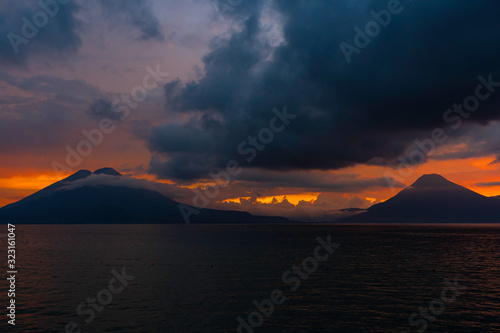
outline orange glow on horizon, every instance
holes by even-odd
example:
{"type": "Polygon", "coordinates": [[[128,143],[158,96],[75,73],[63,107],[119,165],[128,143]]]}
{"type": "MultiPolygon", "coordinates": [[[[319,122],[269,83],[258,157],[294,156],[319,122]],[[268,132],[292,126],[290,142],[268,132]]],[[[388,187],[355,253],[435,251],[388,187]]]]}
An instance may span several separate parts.
{"type": "MultiPolygon", "coordinates": [[[[313,203],[321,193],[304,193],[302,194],[298,194],[280,195],[274,196],[260,197],[256,199],[257,203],[266,204],[272,204],[276,198],[277,203],[281,203],[286,199],[290,203],[297,206],[299,202],[302,201],[313,203]]],[[[236,198],[227,199],[222,201],[224,203],[240,203],[241,199],[248,200],[252,197],[240,197],[236,198]]]]}
{"type": "Polygon", "coordinates": [[[50,185],[53,183],[59,181],[55,175],[49,175],[41,174],[43,175],[31,176],[16,176],[9,178],[0,178],[0,188],[9,189],[14,189],[25,190],[27,189],[35,191],[41,189],[50,185]]]}
{"type": "Polygon", "coordinates": [[[156,177],[152,175],[148,174],[142,174],[139,176],[130,176],[130,177],[138,179],[142,179],[159,183],[174,185],[176,183],[172,181],[164,179],[159,179],[156,177]]]}
{"type": "MultiPolygon", "coordinates": [[[[493,183],[500,182],[500,164],[491,164],[495,156],[441,161],[431,159],[423,165],[416,167],[411,175],[406,178],[400,176],[396,170],[374,165],[360,165],[330,172],[333,176],[357,175],[361,178],[383,178],[386,172],[390,172],[395,175],[395,179],[408,186],[417,180],[422,174],[437,173],[458,184],[487,197],[500,196],[500,186],[480,186],[481,183],[493,183]]],[[[0,207],[17,201],[58,181],[57,175],[49,170],[38,171],[35,167],[27,169],[20,169],[6,166],[1,169],[0,186],[0,207]]],[[[373,203],[382,202],[396,195],[403,188],[397,188],[393,191],[389,187],[379,187],[357,188],[346,188],[342,190],[349,196],[357,196],[373,203]]],[[[257,198],[257,203],[271,204],[275,198],[279,204],[286,198],[291,204],[296,205],[301,201],[314,203],[317,199],[320,192],[316,192],[312,189],[293,189],[293,194],[286,194],[281,190],[278,195],[261,197],[257,198]]],[[[190,185],[177,185],[173,180],[161,180],[152,175],[144,173],[139,175],[130,175],[131,177],[187,188],[196,188],[214,184],[200,181],[190,185]]],[[[249,200],[248,193],[242,193],[241,197],[235,196],[240,193],[234,193],[235,197],[221,201],[229,204],[229,202],[240,203],[240,198],[249,200]]]]}
{"type": "Polygon", "coordinates": [[[23,176],[15,176],[8,178],[0,178],[0,207],[13,203],[42,189],[50,185],[58,180],[55,174],[53,175],[39,174],[41,175],[23,176]]]}
{"type": "Polygon", "coordinates": [[[371,204],[372,204],[378,200],[375,198],[365,197],[365,198],[368,202],[369,200],[371,204]]]}

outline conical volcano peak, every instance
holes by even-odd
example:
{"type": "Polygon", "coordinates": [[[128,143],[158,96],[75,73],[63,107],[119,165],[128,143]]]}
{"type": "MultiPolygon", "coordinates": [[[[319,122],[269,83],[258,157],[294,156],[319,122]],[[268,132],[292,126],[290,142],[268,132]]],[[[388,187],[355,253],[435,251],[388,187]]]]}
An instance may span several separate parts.
{"type": "Polygon", "coordinates": [[[85,178],[91,175],[92,173],[92,172],[88,170],[82,169],[73,174],[65,179],[63,180],[66,181],[74,181],[85,178]]]}
{"type": "Polygon", "coordinates": [[[115,176],[119,176],[123,175],[114,169],[109,167],[105,167],[97,170],[93,172],[94,174],[98,175],[102,174],[115,176]]]}
{"type": "Polygon", "coordinates": [[[456,187],[457,185],[438,174],[427,174],[422,176],[410,186],[413,188],[435,188],[452,187],[456,187]]]}

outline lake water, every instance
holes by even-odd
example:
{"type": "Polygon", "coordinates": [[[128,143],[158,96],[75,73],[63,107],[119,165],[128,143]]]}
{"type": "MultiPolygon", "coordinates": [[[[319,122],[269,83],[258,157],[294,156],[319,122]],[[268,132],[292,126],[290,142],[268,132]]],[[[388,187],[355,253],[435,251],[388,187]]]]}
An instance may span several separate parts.
{"type": "MultiPolygon", "coordinates": [[[[270,317],[263,316],[263,325],[239,329],[243,332],[414,332],[420,330],[428,332],[500,332],[500,226],[415,226],[385,225],[381,226],[285,225],[253,226],[233,225],[17,225],[16,327],[8,325],[4,309],[0,326],[1,332],[63,332],[69,322],[83,332],[237,332],[239,316],[248,323],[249,314],[259,311],[254,304],[278,295],[276,289],[283,291],[281,304],[276,304],[270,317]],[[310,257],[319,245],[317,238],[328,239],[340,246],[315,268],[312,260],[308,278],[299,278],[300,285],[292,292],[294,284],[283,282],[283,274],[310,257]],[[94,310],[84,302],[97,296],[108,305],[97,304],[94,310]],[[123,268],[129,280],[121,284],[112,271],[122,273],[123,268]],[[456,282],[460,287],[450,288],[445,279],[452,285],[456,282]],[[81,311],[84,315],[77,314],[77,307],[82,304],[81,311]]],[[[2,308],[6,307],[7,282],[0,286],[2,308]]],[[[5,237],[1,242],[2,252],[6,256],[5,237]]],[[[258,323],[259,315],[253,315],[253,320],[258,323]]],[[[5,259],[1,269],[5,277],[5,259]]],[[[321,247],[321,255],[328,253],[321,247]]]]}

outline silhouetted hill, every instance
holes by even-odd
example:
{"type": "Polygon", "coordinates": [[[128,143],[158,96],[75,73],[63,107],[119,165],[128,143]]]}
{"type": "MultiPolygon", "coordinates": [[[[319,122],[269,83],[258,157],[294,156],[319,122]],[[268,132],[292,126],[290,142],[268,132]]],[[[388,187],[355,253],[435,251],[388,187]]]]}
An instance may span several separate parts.
{"type": "Polygon", "coordinates": [[[107,168],[102,168],[95,171],[94,170],[94,174],[100,175],[101,174],[116,176],[121,176],[121,173],[120,173],[112,168],[106,167],[107,168]]]}
{"type": "MultiPolygon", "coordinates": [[[[103,168],[93,172],[82,170],[35,193],[15,203],[0,208],[0,220],[11,221],[18,223],[185,223],[178,207],[178,203],[153,190],[105,184],[102,179],[120,180],[123,175],[111,168],[103,168]]],[[[347,209],[349,213],[363,212],[335,222],[385,223],[495,223],[500,221],[500,197],[486,197],[447,180],[440,175],[432,174],[424,176],[389,200],[373,206],[367,210],[347,209]]],[[[290,221],[284,218],[255,216],[245,212],[204,209],[199,215],[191,215],[190,223],[285,223],[290,221]]]]}
{"type": "Polygon", "coordinates": [[[500,204],[498,199],[486,197],[454,183],[437,174],[423,175],[416,182],[385,202],[372,206],[367,212],[344,219],[339,222],[384,223],[493,223],[500,222],[500,204]]]}
{"type": "MultiPolygon", "coordinates": [[[[37,192],[17,202],[0,209],[0,220],[33,223],[185,223],[178,207],[178,203],[153,190],[127,187],[123,186],[113,186],[96,184],[79,186],[74,183],[93,175],[89,170],[81,170],[76,173],[37,192]]],[[[289,222],[283,218],[254,216],[246,212],[224,211],[205,209],[198,215],[191,215],[190,223],[276,223],[289,222]]],[[[120,177],[120,173],[110,168],[96,170],[93,174],[120,177]]]]}

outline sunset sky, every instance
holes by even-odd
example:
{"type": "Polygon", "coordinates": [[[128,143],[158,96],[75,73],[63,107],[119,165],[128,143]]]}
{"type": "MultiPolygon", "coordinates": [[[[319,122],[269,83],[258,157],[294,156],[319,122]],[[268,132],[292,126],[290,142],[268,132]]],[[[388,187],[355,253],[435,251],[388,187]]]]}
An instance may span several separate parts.
{"type": "Polygon", "coordinates": [[[452,181],[487,196],[500,196],[500,82],[500,37],[499,2],[482,0],[480,7],[474,1],[401,1],[389,21],[359,46],[357,34],[392,1],[256,0],[226,1],[199,0],[163,1],[76,0],[50,7],[53,11],[28,39],[23,36],[23,26],[43,11],[37,1],[3,0],[0,9],[0,206],[12,203],[80,169],[111,167],[130,177],[164,182],[164,192],[177,201],[192,204],[194,189],[213,183],[211,176],[227,169],[228,161],[236,161],[243,169],[211,202],[210,207],[300,218],[322,218],[344,208],[365,208],[389,198],[424,174],[437,172],[452,181]],[[93,137],[100,143],[87,146],[88,134],[104,126],[108,132],[93,137]],[[342,43],[348,44],[357,50],[346,57],[342,43]],[[402,159],[410,162],[411,168],[400,169],[402,159]],[[24,42],[12,45],[15,33],[24,42]],[[445,138],[435,143],[436,130],[445,138]],[[79,155],[68,160],[68,150],[79,155]]]}

